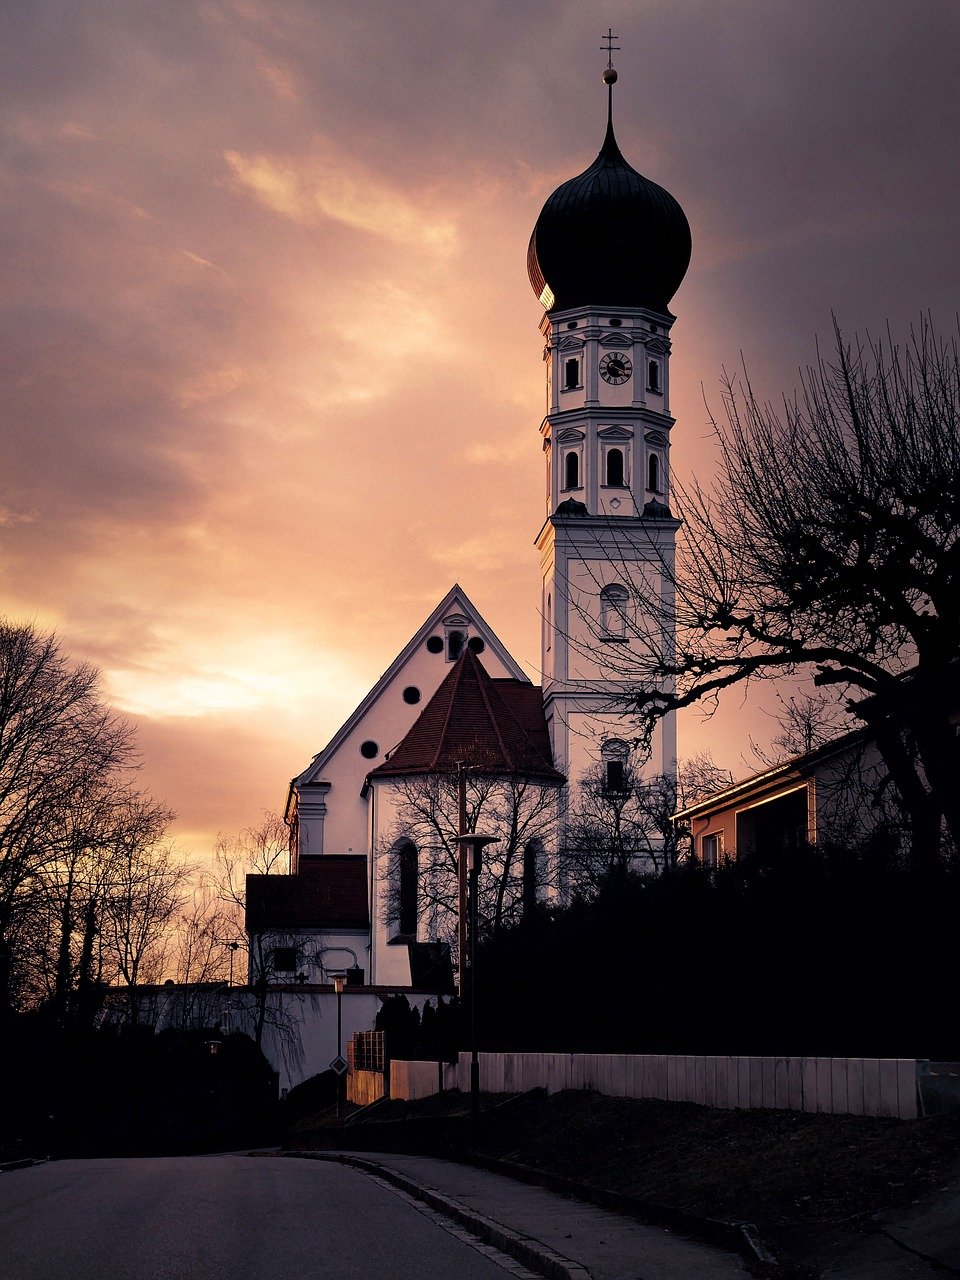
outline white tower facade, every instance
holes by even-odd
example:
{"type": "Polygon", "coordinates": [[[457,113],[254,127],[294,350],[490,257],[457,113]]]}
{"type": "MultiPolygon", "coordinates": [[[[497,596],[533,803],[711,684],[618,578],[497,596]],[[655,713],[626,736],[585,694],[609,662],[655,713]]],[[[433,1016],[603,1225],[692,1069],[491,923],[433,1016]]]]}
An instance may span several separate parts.
{"type": "MultiPolygon", "coordinates": [[[[540,327],[545,340],[546,413],[541,426],[547,475],[545,520],[537,539],[542,571],[542,666],[545,708],[556,764],[574,789],[584,774],[602,767],[612,787],[628,762],[636,773],[675,775],[676,731],[673,715],[659,722],[650,759],[636,759],[636,727],[629,710],[629,693],[641,650],[672,651],[671,600],[677,522],[669,511],[670,435],[675,422],[670,412],[671,299],[690,262],[690,231],[683,211],[671,195],[628,166],[612,132],[612,96],[605,140],[594,165],[556,190],[544,205],[531,238],[527,264],[531,282],[546,311],[540,327]]],[[[611,89],[617,74],[610,68],[603,77],[611,89]]]]}
{"type": "MultiPolygon", "coordinates": [[[[541,426],[547,474],[547,516],[536,540],[541,559],[542,665],[545,709],[557,766],[573,784],[599,760],[618,760],[636,732],[626,711],[633,663],[640,646],[672,644],[662,622],[669,609],[677,521],[670,516],[668,504],[670,430],[675,422],[669,411],[670,318],[644,309],[583,308],[545,314],[541,327],[546,341],[548,411],[541,426]]],[[[676,760],[675,719],[660,722],[648,771],[673,774],[676,760]]]]}

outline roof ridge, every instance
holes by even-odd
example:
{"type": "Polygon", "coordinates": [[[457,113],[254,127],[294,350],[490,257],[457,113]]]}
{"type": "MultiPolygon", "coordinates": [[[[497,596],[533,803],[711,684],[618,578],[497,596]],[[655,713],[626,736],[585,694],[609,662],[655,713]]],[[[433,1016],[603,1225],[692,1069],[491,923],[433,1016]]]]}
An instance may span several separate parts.
{"type": "MultiPolygon", "coordinates": [[[[504,740],[498,717],[492,705],[489,675],[476,656],[467,648],[473,660],[474,667],[479,668],[486,680],[478,678],[477,683],[489,718],[504,757],[512,769],[516,769],[516,759],[504,740]]],[[[522,725],[513,716],[518,728],[526,735],[522,725]]],[[[508,710],[499,697],[498,702],[503,710],[508,710]]]]}
{"type": "Polygon", "coordinates": [[[446,712],[430,763],[433,768],[437,766],[452,718],[457,696],[462,679],[465,656],[470,650],[465,647],[463,653],[441,685],[441,689],[449,683],[451,692],[446,712]]]}

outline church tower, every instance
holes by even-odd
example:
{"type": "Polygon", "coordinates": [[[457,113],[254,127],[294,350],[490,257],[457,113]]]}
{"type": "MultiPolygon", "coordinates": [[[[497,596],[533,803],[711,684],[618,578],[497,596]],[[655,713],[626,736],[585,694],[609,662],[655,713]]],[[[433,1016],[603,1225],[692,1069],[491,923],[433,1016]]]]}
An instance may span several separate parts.
{"type": "MultiPolygon", "coordinates": [[[[574,787],[587,770],[600,766],[611,789],[632,757],[635,730],[624,710],[632,657],[644,646],[671,647],[673,634],[663,625],[664,603],[669,606],[676,528],[669,506],[670,434],[675,421],[670,413],[671,300],[691,260],[690,229],[681,207],[669,193],[634,170],[621,154],[613,129],[612,94],[617,75],[609,61],[602,78],[608,87],[608,121],[601,151],[589,169],[561,185],[546,201],[534,227],[528,251],[528,275],[545,312],[540,328],[545,340],[546,412],[541,428],[546,466],[546,518],[537,539],[542,568],[542,665],[545,708],[556,764],[574,787]]],[[[676,772],[676,727],[672,716],[660,722],[650,761],[631,760],[648,775],[676,772]]]]}

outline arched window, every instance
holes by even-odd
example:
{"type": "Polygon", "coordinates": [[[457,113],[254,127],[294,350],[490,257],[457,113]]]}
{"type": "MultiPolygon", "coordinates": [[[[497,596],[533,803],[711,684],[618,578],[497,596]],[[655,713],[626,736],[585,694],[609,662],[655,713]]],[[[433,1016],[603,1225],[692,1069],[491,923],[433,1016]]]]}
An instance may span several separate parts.
{"type": "Polygon", "coordinates": [[[449,631],[447,636],[448,658],[451,661],[455,661],[460,655],[463,649],[466,637],[462,631],[454,629],[449,631]]]}
{"type": "Polygon", "coordinates": [[[565,455],[564,462],[564,486],[567,490],[579,487],[579,454],[575,451],[570,451],[565,455]]]}
{"type": "Polygon", "coordinates": [[[658,454],[650,453],[648,460],[648,482],[647,487],[649,491],[656,493],[661,492],[660,473],[660,460],[658,454]]]}
{"type": "Polygon", "coordinates": [[[398,897],[398,918],[399,934],[414,937],[417,933],[418,913],[418,858],[416,846],[411,841],[404,841],[397,851],[398,897]]]}
{"type": "Polygon", "coordinates": [[[579,365],[579,359],[575,358],[567,358],[564,363],[564,390],[577,389],[580,384],[579,365]]]}
{"type": "Polygon", "coordinates": [[[627,770],[630,749],[628,743],[619,739],[609,739],[602,744],[601,755],[603,766],[603,780],[604,790],[609,793],[623,793],[629,789],[627,770]]]}
{"type": "Polygon", "coordinates": [[[607,486],[623,487],[625,483],[624,455],[622,450],[618,448],[610,448],[606,454],[606,482],[607,486]]]}
{"type": "Polygon", "coordinates": [[[601,627],[604,639],[624,639],[626,634],[627,616],[629,597],[628,589],[621,584],[611,584],[604,587],[600,592],[601,606],[601,627]]]}
{"type": "Polygon", "coordinates": [[[657,393],[661,391],[660,380],[660,369],[659,362],[655,360],[648,360],[648,390],[657,393]]]}
{"type": "Polygon", "coordinates": [[[552,632],[553,628],[552,605],[552,594],[548,593],[547,597],[545,618],[546,628],[545,647],[548,652],[552,647],[552,632]]]}

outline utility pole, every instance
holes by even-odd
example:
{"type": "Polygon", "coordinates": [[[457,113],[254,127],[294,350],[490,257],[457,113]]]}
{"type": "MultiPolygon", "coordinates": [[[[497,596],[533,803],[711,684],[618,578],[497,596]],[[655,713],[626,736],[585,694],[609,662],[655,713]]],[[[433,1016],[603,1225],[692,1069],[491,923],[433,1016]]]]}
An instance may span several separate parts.
{"type": "MultiPolygon", "coordinates": [[[[479,881],[483,850],[486,845],[500,842],[500,837],[471,833],[466,833],[457,838],[460,849],[460,865],[469,872],[469,940],[467,946],[469,957],[469,995],[470,1017],[469,1021],[471,1064],[470,1073],[471,1095],[471,1124],[475,1133],[479,1123],[480,1113],[480,1091],[476,993],[476,946],[479,917],[478,903],[479,895],[479,881]]],[[[461,972],[464,964],[461,956],[461,972]]]]}

